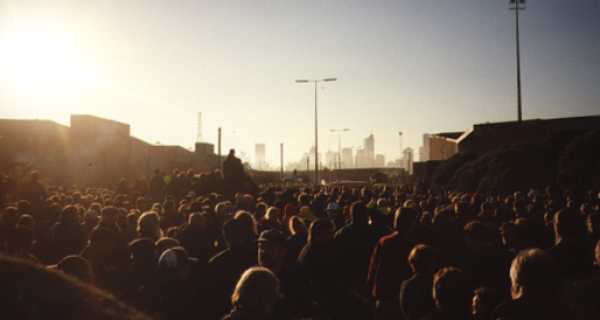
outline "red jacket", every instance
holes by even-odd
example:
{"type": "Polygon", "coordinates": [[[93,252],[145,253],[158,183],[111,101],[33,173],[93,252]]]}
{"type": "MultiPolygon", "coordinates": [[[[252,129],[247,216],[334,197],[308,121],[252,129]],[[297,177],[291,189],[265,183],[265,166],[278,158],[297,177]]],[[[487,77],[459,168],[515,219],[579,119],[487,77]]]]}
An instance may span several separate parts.
{"type": "Polygon", "coordinates": [[[402,282],[411,276],[411,271],[408,262],[408,256],[414,245],[411,241],[405,239],[397,230],[391,234],[380,238],[375,247],[372,254],[369,269],[367,281],[374,297],[378,300],[398,299],[399,290],[402,282]]]}

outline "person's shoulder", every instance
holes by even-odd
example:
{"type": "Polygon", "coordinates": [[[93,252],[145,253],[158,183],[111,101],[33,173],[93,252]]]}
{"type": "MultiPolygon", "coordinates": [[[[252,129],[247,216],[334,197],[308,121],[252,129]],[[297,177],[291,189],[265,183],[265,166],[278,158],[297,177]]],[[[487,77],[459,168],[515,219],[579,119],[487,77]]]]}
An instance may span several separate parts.
{"type": "Polygon", "coordinates": [[[496,307],[492,313],[491,319],[497,320],[498,319],[519,319],[518,316],[524,314],[523,305],[522,301],[518,300],[509,300],[500,304],[496,307]]]}
{"type": "Polygon", "coordinates": [[[26,261],[14,258],[0,257],[0,279],[3,284],[0,288],[0,296],[5,297],[2,313],[6,319],[17,319],[30,318],[32,309],[43,315],[60,315],[69,314],[69,318],[78,319],[148,319],[146,316],[120,302],[108,294],[96,288],[87,285],[58,271],[51,271],[26,261]],[[55,295],[47,295],[47,288],[51,288],[55,295]],[[27,301],[26,305],[22,301],[27,301]]]}
{"type": "Polygon", "coordinates": [[[209,259],[208,263],[211,265],[218,264],[220,263],[228,257],[231,253],[229,248],[227,248],[216,254],[213,257],[209,259]]]}
{"type": "Polygon", "coordinates": [[[381,237],[378,241],[379,244],[382,245],[387,245],[399,239],[399,236],[397,232],[393,232],[389,234],[381,237]]]}

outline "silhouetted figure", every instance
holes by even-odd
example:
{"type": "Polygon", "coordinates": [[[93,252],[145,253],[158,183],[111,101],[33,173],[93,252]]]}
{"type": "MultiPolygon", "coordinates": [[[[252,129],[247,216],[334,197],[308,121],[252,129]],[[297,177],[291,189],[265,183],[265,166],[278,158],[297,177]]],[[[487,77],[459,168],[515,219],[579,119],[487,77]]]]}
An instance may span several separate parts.
{"type": "Polygon", "coordinates": [[[251,231],[247,230],[247,226],[239,219],[232,219],[225,223],[223,227],[223,235],[228,247],[210,259],[208,269],[208,278],[210,282],[208,286],[208,292],[210,301],[209,305],[211,309],[210,317],[219,317],[223,315],[229,307],[228,297],[234,288],[235,282],[246,269],[257,264],[257,251],[256,246],[248,236],[251,231]]]}
{"type": "Polygon", "coordinates": [[[593,257],[590,250],[591,246],[588,241],[583,218],[576,212],[572,210],[564,209],[557,212],[554,217],[555,245],[549,250],[549,254],[553,256],[558,263],[558,268],[559,276],[563,279],[570,279],[587,275],[591,272],[593,257]]]}
{"type": "Polygon", "coordinates": [[[570,317],[559,296],[560,280],[557,265],[555,259],[543,250],[537,249],[527,249],[518,254],[513,261],[510,270],[512,300],[499,306],[494,312],[492,319],[512,320],[523,319],[569,319],[570,317]]]}
{"type": "Polygon", "coordinates": [[[298,258],[299,267],[303,278],[307,283],[309,287],[309,294],[318,305],[321,310],[327,314],[334,314],[340,298],[336,289],[336,275],[338,271],[336,262],[335,249],[333,242],[333,225],[329,220],[321,219],[317,219],[311,223],[309,230],[308,242],[302,250],[298,258]]]}
{"type": "Polygon", "coordinates": [[[194,261],[190,259],[187,253],[183,247],[176,247],[167,250],[159,257],[158,262],[157,280],[159,283],[159,313],[161,319],[170,320],[174,320],[197,319],[201,315],[197,312],[204,309],[202,302],[197,296],[196,285],[192,280],[192,273],[194,269],[194,261]]]}
{"type": "Polygon", "coordinates": [[[154,201],[162,201],[164,197],[166,186],[162,173],[157,169],[150,183],[150,198],[154,201]]]}
{"type": "Polygon", "coordinates": [[[223,163],[223,177],[225,186],[225,190],[226,194],[231,195],[239,191],[244,190],[243,185],[246,180],[246,176],[244,170],[243,165],[240,159],[235,156],[235,150],[231,148],[227,157],[223,163]]]}
{"type": "Polygon", "coordinates": [[[417,320],[428,314],[432,310],[434,305],[431,292],[436,261],[434,249],[428,245],[418,244],[411,251],[408,257],[408,264],[410,265],[413,275],[408,279],[402,282],[399,296],[402,313],[405,320],[417,320]]]}
{"type": "Polygon", "coordinates": [[[377,243],[372,253],[367,281],[372,289],[372,294],[376,301],[376,319],[396,319],[401,313],[398,299],[401,283],[410,277],[411,273],[407,260],[408,255],[415,244],[412,238],[412,230],[417,220],[418,213],[414,208],[402,207],[396,211],[394,222],[395,231],[390,235],[382,237],[377,243]]]}
{"type": "Polygon", "coordinates": [[[469,319],[470,303],[471,294],[472,290],[465,274],[459,269],[452,267],[445,267],[436,272],[433,279],[433,293],[434,307],[433,312],[424,318],[428,320],[442,320],[469,319]]]}
{"type": "Polygon", "coordinates": [[[76,206],[66,206],[62,211],[59,222],[56,223],[52,228],[51,237],[55,255],[54,257],[54,261],[58,261],[68,255],[79,254],[86,244],[87,238],[86,233],[80,223],[76,206]]]}
{"type": "Polygon", "coordinates": [[[207,213],[193,213],[189,215],[188,222],[182,229],[179,235],[179,240],[190,256],[195,258],[204,263],[208,263],[208,261],[214,254],[214,245],[209,237],[208,228],[207,213]]]}
{"type": "Polygon", "coordinates": [[[21,187],[21,198],[28,201],[37,209],[41,203],[47,197],[46,189],[39,181],[39,173],[36,171],[32,171],[29,176],[29,180],[21,187]]]}
{"type": "Polygon", "coordinates": [[[88,260],[78,255],[68,255],[59,261],[57,264],[48,266],[49,269],[54,270],[58,270],[68,275],[76,278],[79,280],[88,284],[94,284],[94,278],[93,271],[91,265],[88,260]]]}
{"type": "Polygon", "coordinates": [[[232,310],[222,320],[265,320],[274,319],[274,310],[277,302],[280,298],[279,286],[279,282],[276,276],[269,269],[261,267],[254,267],[245,271],[239,279],[231,296],[231,300],[232,310]]]}
{"type": "Polygon", "coordinates": [[[353,291],[358,293],[365,297],[369,295],[369,291],[366,286],[367,273],[370,259],[374,246],[377,241],[376,234],[372,227],[369,224],[369,218],[365,204],[359,201],[352,204],[350,209],[351,221],[335,233],[334,241],[336,248],[336,255],[339,263],[342,267],[339,271],[337,278],[342,288],[348,291],[353,291]]]}

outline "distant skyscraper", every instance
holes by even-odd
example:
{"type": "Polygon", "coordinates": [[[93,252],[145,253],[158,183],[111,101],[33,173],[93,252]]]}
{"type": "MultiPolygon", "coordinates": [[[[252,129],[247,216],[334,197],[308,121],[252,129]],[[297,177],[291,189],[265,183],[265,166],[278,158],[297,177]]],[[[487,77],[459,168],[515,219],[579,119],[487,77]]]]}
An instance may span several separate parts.
{"type": "Polygon", "coordinates": [[[260,143],[255,145],[255,163],[256,169],[261,170],[267,169],[266,168],[266,148],[265,144],[260,143]]]}
{"type": "Polygon", "coordinates": [[[196,142],[203,142],[202,131],[202,116],[201,112],[198,112],[197,125],[197,135],[196,142]]]}
{"type": "Polygon", "coordinates": [[[401,161],[402,163],[402,167],[410,174],[414,173],[413,172],[414,152],[412,148],[409,147],[404,149],[403,153],[403,157],[401,161]]]}
{"type": "Polygon", "coordinates": [[[374,165],[375,167],[380,168],[385,167],[385,156],[382,154],[378,154],[375,156],[374,165]]]}
{"type": "Polygon", "coordinates": [[[338,153],[336,152],[331,151],[327,151],[325,155],[325,159],[326,163],[325,164],[327,168],[332,169],[337,169],[338,167],[338,153]]]}
{"type": "Polygon", "coordinates": [[[354,167],[353,154],[353,149],[351,148],[344,148],[343,147],[341,156],[342,168],[352,168],[354,167]]]}
{"type": "Polygon", "coordinates": [[[358,150],[356,156],[356,167],[373,167],[375,164],[375,149],[374,145],[375,143],[373,134],[371,134],[363,140],[363,148],[358,150]]]}

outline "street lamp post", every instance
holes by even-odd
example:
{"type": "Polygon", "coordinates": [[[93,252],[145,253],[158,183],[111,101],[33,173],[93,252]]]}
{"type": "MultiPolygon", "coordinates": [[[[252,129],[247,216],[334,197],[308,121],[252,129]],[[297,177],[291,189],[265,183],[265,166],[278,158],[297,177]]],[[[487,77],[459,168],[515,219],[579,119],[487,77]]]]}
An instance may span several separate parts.
{"type": "Polygon", "coordinates": [[[317,93],[317,86],[319,82],[325,82],[336,81],[338,78],[324,78],[326,79],[314,80],[301,79],[294,81],[297,83],[314,83],[314,93],[315,97],[314,112],[314,120],[315,142],[315,185],[319,185],[319,172],[318,149],[318,124],[317,93]]]}
{"type": "Polygon", "coordinates": [[[516,51],[517,73],[517,97],[518,117],[518,121],[521,122],[522,120],[522,104],[521,85],[520,50],[520,46],[519,23],[519,11],[526,9],[525,0],[509,0],[510,10],[515,10],[516,35],[516,51]]]}
{"type": "Polygon", "coordinates": [[[339,134],[338,135],[338,169],[341,169],[342,165],[340,164],[342,163],[341,158],[341,134],[344,132],[350,131],[350,129],[348,128],[344,128],[342,129],[330,129],[330,132],[339,134]]]}

